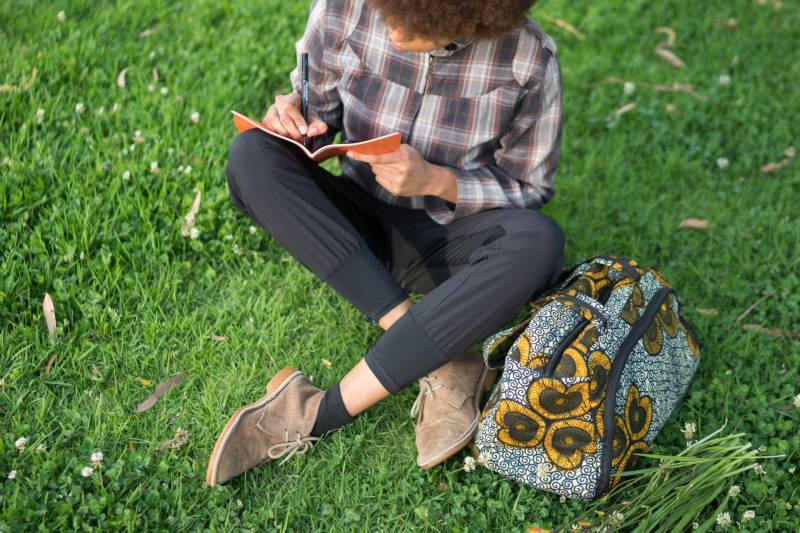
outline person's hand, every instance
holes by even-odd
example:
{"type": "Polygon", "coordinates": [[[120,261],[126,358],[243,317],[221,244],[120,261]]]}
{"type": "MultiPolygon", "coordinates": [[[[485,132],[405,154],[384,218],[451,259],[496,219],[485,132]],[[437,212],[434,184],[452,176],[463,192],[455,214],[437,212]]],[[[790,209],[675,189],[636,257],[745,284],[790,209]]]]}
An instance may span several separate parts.
{"type": "Polygon", "coordinates": [[[432,165],[426,161],[416,149],[404,142],[397,151],[380,154],[361,154],[350,151],[346,155],[355,160],[370,164],[377,182],[395,196],[407,196],[437,194],[433,191],[437,184],[434,175],[432,165]]]}
{"type": "Polygon", "coordinates": [[[303,118],[301,110],[301,97],[299,93],[293,92],[286,95],[276,95],[274,104],[270,106],[262,121],[268,128],[280,134],[291,138],[302,143],[302,137],[305,133],[309,138],[327,132],[327,124],[313,114],[309,115],[310,123],[306,124],[303,118]]]}

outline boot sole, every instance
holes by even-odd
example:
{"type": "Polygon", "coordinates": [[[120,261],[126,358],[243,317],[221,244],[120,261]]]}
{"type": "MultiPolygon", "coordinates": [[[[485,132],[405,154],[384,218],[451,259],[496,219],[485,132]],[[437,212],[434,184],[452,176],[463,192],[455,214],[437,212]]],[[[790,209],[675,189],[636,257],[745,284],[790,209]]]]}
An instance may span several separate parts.
{"type": "Polygon", "coordinates": [[[482,375],[482,383],[480,387],[480,392],[475,395],[474,407],[478,412],[470,426],[452,445],[440,452],[424,463],[418,463],[419,467],[424,470],[428,470],[440,464],[460,451],[472,440],[479,419],[481,414],[480,403],[482,395],[492,387],[496,380],[498,372],[497,369],[484,368],[482,375]]]}
{"type": "Polygon", "coordinates": [[[211,486],[218,484],[216,478],[219,457],[225,446],[229,435],[236,426],[243,415],[250,411],[261,407],[273,399],[293,377],[301,372],[291,367],[285,367],[274,375],[267,384],[266,389],[267,394],[255,402],[244,406],[238,409],[229,420],[218,437],[209,459],[206,476],[206,485],[211,486]]]}

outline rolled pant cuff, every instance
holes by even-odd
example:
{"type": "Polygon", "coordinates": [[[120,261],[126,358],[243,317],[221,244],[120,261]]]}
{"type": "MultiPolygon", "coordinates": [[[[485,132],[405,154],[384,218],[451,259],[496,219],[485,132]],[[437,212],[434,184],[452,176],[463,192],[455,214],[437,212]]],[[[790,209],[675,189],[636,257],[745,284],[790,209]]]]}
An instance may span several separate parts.
{"type": "Polygon", "coordinates": [[[377,325],[380,318],[408,297],[406,292],[367,247],[363,246],[358,248],[331,272],[324,280],[329,285],[361,311],[371,323],[377,325]]]}
{"type": "Polygon", "coordinates": [[[366,353],[365,362],[381,383],[391,394],[395,394],[420,377],[448,362],[449,358],[433,341],[418,323],[412,313],[413,307],[399,318],[366,353]]]}

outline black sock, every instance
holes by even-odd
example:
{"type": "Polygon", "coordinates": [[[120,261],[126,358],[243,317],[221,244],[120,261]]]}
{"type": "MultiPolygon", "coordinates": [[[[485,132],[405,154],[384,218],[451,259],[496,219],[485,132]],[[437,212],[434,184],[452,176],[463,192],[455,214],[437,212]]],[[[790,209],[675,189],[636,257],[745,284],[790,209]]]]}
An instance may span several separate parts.
{"type": "Polygon", "coordinates": [[[353,421],[354,418],[347,411],[341,397],[339,382],[337,384],[326,391],[321,401],[319,409],[314,426],[311,432],[311,436],[318,437],[329,431],[342,427],[353,421]]]}

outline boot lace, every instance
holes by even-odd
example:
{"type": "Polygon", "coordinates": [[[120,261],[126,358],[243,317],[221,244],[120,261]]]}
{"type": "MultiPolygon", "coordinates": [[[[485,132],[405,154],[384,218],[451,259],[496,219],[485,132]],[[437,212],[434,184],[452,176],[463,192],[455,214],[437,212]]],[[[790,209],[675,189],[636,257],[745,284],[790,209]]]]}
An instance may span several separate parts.
{"type": "Polygon", "coordinates": [[[442,387],[442,384],[432,385],[429,378],[423,377],[419,379],[420,387],[420,391],[411,408],[410,412],[410,416],[415,419],[417,423],[421,422],[425,402],[425,398],[429,396],[433,398],[435,390],[442,387]]]}
{"type": "Polygon", "coordinates": [[[296,454],[303,454],[312,448],[314,442],[318,441],[322,437],[312,437],[314,436],[301,437],[299,433],[296,433],[296,438],[293,440],[290,439],[288,429],[285,429],[285,441],[271,446],[267,451],[268,456],[272,459],[276,459],[285,456],[279,464],[283,464],[296,454]]]}

